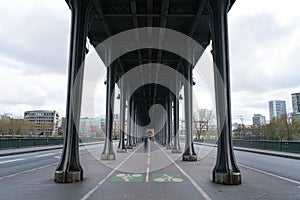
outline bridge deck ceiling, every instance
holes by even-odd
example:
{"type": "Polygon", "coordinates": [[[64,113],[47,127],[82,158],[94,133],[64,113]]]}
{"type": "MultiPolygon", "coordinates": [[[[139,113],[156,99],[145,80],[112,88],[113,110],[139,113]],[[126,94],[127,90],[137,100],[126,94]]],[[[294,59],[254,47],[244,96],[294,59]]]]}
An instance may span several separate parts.
{"type": "MultiPolygon", "coordinates": [[[[90,18],[92,19],[88,33],[88,37],[91,44],[95,47],[105,40],[119,33],[136,28],[149,27],[160,27],[175,30],[190,37],[200,44],[204,49],[209,45],[211,38],[211,33],[208,22],[209,14],[207,7],[208,0],[120,0],[93,0],[92,12],[90,18]]],[[[129,52],[115,60],[110,66],[114,68],[115,81],[125,73],[137,66],[149,63],[160,63],[169,66],[184,75],[184,67],[192,66],[179,56],[167,51],[155,49],[141,49],[135,51],[129,52]]],[[[160,94],[158,87],[155,84],[151,86],[143,87],[140,93],[140,98],[136,97],[136,99],[142,99],[146,97],[151,98],[159,98],[160,94]]],[[[146,74],[142,72],[133,76],[131,81],[150,79],[163,79],[165,75],[154,69],[146,74]]],[[[164,42],[165,37],[159,37],[158,42],[164,42]]],[[[136,36],[136,40],[144,40],[136,36]]],[[[234,0],[230,2],[233,4],[234,0]]]]}

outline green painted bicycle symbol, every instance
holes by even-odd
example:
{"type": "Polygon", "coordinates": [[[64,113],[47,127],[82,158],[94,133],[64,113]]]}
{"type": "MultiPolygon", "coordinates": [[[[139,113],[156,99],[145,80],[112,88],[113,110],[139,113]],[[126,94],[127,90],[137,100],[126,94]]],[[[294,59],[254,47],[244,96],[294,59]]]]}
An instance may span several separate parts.
{"type": "Polygon", "coordinates": [[[178,174],[153,174],[152,177],[153,181],[156,182],[172,182],[179,183],[184,181],[184,179],[178,174]]]}
{"type": "Polygon", "coordinates": [[[121,174],[117,174],[109,180],[112,182],[141,182],[143,178],[142,174],[131,174],[119,173],[121,174]]]}

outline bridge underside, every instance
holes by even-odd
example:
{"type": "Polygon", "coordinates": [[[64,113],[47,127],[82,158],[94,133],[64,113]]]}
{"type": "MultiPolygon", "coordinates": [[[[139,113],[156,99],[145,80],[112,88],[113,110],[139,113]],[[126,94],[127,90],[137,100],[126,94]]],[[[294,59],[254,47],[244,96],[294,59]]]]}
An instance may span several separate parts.
{"type": "Polygon", "coordinates": [[[106,83],[107,91],[106,100],[107,104],[106,117],[106,139],[101,159],[108,160],[115,160],[116,156],[112,146],[112,134],[115,91],[116,86],[120,89],[120,138],[118,152],[126,152],[126,148],[131,148],[145,136],[147,128],[155,128],[155,139],[175,153],[182,153],[183,161],[197,161],[197,156],[193,149],[192,134],[192,117],[193,69],[207,46],[211,43],[213,47],[212,54],[216,68],[215,74],[220,74],[220,76],[215,75],[216,95],[216,110],[219,133],[217,162],[213,172],[213,182],[225,184],[241,184],[241,174],[236,164],[232,148],[231,135],[230,93],[227,27],[227,13],[235,1],[205,0],[113,0],[69,0],[67,2],[72,12],[68,91],[66,115],[67,123],[64,147],[61,161],[55,173],[55,181],[64,183],[83,180],[83,171],[80,165],[78,149],[78,135],[76,127],[79,123],[81,102],[82,86],[74,87],[75,79],[80,79],[82,84],[83,77],[79,69],[85,58],[87,37],[107,67],[107,76],[106,83]],[[185,148],[181,150],[178,137],[179,123],[179,94],[183,90],[185,125],[185,148]],[[161,105],[165,111],[158,114],[152,109],[154,105],[161,105]],[[115,40],[107,41],[130,30],[131,35],[115,40]],[[133,42],[137,48],[129,48],[125,51],[121,49],[126,44],[130,46],[133,42]],[[188,39],[184,42],[175,36],[180,37],[181,33],[188,39]],[[193,42],[198,44],[199,48],[192,48],[193,42]],[[125,130],[125,121],[127,117],[127,130],[125,130]],[[143,45],[144,40],[151,43],[143,45]],[[127,135],[127,140],[125,145],[125,131],[127,135]],[[144,27],[146,31],[146,37],[143,33],[144,27]],[[156,116],[154,120],[149,116],[156,116]],[[166,30],[172,30],[171,34],[166,30]]]}

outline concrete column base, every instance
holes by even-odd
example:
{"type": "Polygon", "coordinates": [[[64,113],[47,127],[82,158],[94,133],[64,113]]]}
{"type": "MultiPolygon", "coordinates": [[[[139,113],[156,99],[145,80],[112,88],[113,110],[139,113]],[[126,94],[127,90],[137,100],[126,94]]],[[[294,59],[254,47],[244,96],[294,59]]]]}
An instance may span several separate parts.
{"type": "Polygon", "coordinates": [[[107,154],[109,155],[105,154],[102,154],[100,159],[103,160],[115,160],[116,158],[115,154],[107,154]]]}
{"type": "Polygon", "coordinates": [[[182,160],[185,161],[197,161],[197,155],[182,155],[182,160]]]}
{"type": "Polygon", "coordinates": [[[55,171],[55,175],[54,180],[56,183],[71,183],[81,181],[83,180],[83,171],[81,170],[82,171],[69,172],[59,171],[55,171]]]}
{"type": "Polygon", "coordinates": [[[229,173],[217,172],[213,172],[213,182],[220,184],[229,185],[240,185],[242,183],[241,178],[241,173],[229,173]]]}
{"type": "Polygon", "coordinates": [[[172,149],[172,153],[182,153],[182,150],[180,149],[172,149]]]}
{"type": "Polygon", "coordinates": [[[127,151],[127,149],[117,149],[117,153],[126,153],[127,151]]]}

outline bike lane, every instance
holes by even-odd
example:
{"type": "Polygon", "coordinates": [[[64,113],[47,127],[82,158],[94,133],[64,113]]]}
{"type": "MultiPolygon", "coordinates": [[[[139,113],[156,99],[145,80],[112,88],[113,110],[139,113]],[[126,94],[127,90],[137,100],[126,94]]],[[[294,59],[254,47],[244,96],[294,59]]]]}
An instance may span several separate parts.
{"type": "MultiPolygon", "coordinates": [[[[109,200],[126,199],[137,199],[149,200],[168,199],[172,200],[193,199],[210,199],[203,190],[198,188],[200,186],[194,184],[190,176],[183,171],[175,162],[177,158],[181,159],[180,155],[171,154],[169,149],[164,148],[154,141],[149,141],[147,150],[142,144],[131,150],[126,153],[127,157],[122,162],[118,161],[121,164],[115,169],[104,179],[99,183],[97,187],[93,189],[81,199],[105,199],[109,200]]],[[[124,152],[122,156],[124,159],[124,152]]]]}

